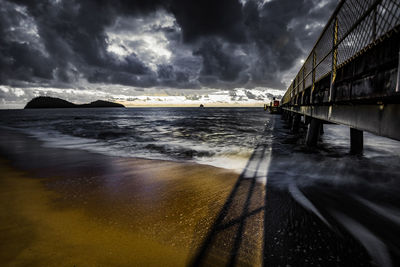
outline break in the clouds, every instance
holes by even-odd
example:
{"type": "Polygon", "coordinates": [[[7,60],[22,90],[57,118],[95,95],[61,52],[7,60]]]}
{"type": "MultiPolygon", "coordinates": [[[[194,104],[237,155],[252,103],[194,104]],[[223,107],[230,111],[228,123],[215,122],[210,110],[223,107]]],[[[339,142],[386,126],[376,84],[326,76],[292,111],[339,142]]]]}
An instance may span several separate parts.
{"type": "Polygon", "coordinates": [[[73,88],[79,90],[91,90],[100,84],[112,86],[117,85],[129,86],[136,89],[143,88],[202,89],[206,88],[223,89],[266,87],[284,90],[316,40],[338,1],[334,0],[263,0],[191,0],[118,0],[112,1],[90,0],[0,0],[0,85],[17,88],[1,95],[2,101],[23,97],[23,89],[29,87],[73,88]]]}

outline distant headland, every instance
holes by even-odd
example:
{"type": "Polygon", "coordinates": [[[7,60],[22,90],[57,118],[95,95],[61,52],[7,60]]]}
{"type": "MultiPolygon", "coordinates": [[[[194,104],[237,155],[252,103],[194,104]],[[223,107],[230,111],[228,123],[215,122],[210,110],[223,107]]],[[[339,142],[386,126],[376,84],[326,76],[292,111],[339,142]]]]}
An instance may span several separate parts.
{"type": "Polygon", "coordinates": [[[62,99],[58,98],[44,96],[40,96],[34,98],[28,102],[24,108],[25,109],[30,109],[53,108],[87,108],[120,107],[125,107],[124,105],[107,101],[99,100],[86,104],[75,104],[62,99]]]}

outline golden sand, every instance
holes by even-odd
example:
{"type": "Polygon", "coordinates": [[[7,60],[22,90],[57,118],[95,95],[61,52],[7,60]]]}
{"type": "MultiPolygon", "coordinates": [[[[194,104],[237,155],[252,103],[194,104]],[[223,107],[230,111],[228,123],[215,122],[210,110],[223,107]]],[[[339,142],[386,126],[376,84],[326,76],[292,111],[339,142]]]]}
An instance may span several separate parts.
{"type": "Polygon", "coordinates": [[[39,179],[11,168],[4,161],[0,161],[0,227],[1,234],[0,249],[0,261],[3,266],[162,266],[181,266],[187,264],[204,238],[232,188],[238,175],[223,169],[200,165],[158,161],[110,158],[112,167],[104,175],[92,177],[83,175],[75,177],[51,177],[39,179]]]}

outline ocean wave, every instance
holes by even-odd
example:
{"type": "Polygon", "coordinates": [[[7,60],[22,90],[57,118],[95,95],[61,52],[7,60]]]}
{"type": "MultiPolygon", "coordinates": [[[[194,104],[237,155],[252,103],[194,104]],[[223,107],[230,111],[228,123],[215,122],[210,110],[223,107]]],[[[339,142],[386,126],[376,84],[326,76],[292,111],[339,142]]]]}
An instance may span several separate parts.
{"type": "Polygon", "coordinates": [[[269,119],[261,109],[214,109],[209,112],[200,112],[196,109],[125,109],[120,111],[110,111],[106,110],[94,112],[90,110],[52,111],[51,115],[45,111],[35,111],[31,112],[21,111],[13,113],[11,117],[2,117],[2,124],[22,130],[26,133],[42,141],[47,146],[76,149],[81,149],[113,156],[196,162],[231,169],[239,172],[244,166],[259,141],[263,136],[263,131],[269,119]]]}

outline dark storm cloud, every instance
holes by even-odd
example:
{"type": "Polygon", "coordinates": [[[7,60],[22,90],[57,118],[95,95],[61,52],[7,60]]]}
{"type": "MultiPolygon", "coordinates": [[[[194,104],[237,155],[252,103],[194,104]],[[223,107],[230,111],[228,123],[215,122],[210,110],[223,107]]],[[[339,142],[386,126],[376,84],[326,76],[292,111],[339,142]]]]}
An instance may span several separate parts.
{"type": "Polygon", "coordinates": [[[252,80],[255,85],[260,84],[276,88],[284,88],[281,78],[281,75],[292,68],[297,60],[302,57],[306,57],[321,31],[323,26],[326,22],[337,3],[336,1],[326,1],[327,4],[319,8],[320,1],[303,0],[303,1],[281,0],[269,2],[260,7],[256,1],[248,1],[245,5],[243,9],[245,21],[248,31],[249,39],[254,41],[256,51],[251,54],[256,55],[249,71],[252,75],[252,80]],[[307,28],[307,24],[320,25],[315,32],[307,28]]]}
{"type": "Polygon", "coordinates": [[[219,78],[223,81],[227,81],[231,82],[236,80],[238,77],[240,72],[244,70],[247,66],[244,61],[240,57],[232,55],[232,48],[225,47],[217,40],[214,39],[205,41],[198,50],[194,52],[194,55],[200,55],[203,59],[203,64],[201,72],[201,76],[215,76],[219,78]]]}
{"type": "Polygon", "coordinates": [[[190,71],[186,69],[178,69],[172,65],[158,65],[157,68],[157,74],[159,83],[165,86],[167,86],[176,88],[197,89],[199,88],[199,84],[196,82],[190,81],[190,71]]]}
{"type": "MultiPolygon", "coordinates": [[[[152,76],[151,72],[143,63],[139,61],[133,52],[122,60],[118,60],[115,56],[107,52],[107,37],[104,31],[105,27],[113,22],[118,12],[108,4],[100,1],[61,1],[57,3],[53,1],[14,1],[27,9],[26,13],[33,17],[40,37],[46,51],[50,55],[46,57],[29,50],[30,39],[21,44],[17,41],[5,41],[10,48],[3,52],[13,59],[10,78],[20,79],[20,72],[28,76],[47,78],[69,83],[76,81],[76,75],[79,71],[91,82],[106,82],[146,86],[150,84],[148,76],[152,76]],[[144,75],[142,79],[137,78],[144,75]],[[14,73],[19,75],[15,77],[14,73]]],[[[4,1],[9,6],[5,12],[12,12],[16,7],[4,1]]],[[[149,5],[144,4],[142,9],[147,10],[149,5]]],[[[2,30],[8,27],[2,25],[2,30]]],[[[132,12],[139,12],[133,9],[132,12]]]]}
{"type": "Polygon", "coordinates": [[[29,45],[29,41],[35,38],[18,29],[24,21],[29,24],[28,16],[22,12],[14,9],[12,5],[6,2],[1,2],[0,11],[0,82],[4,82],[8,77],[13,76],[18,80],[31,81],[35,77],[47,79],[51,79],[52,75],[53,62],[50,60],[36,47],[29,45]],[[21,39],[25,39],[28,42],[17,42],[21,39]],[[12,27],[16,29],[15,31],[11,31],[12,27]]]}
{"type": "Polygon", "coordinates": [[[59,86],[71,85],[77,87],[82,79],[95,83],[123,84],[142,87],[167,86],[179,88],[218,87],[230,88],[239,87],[267,86],[283,89],[282,76],[292,68],[301,57],[305,57],[337,3],[337,0],[329,0],[325,5],[315,0],[278,0],[266,2],[251,0],[242,3],[237,0],[164,0],[118,0],[114,1],[96,0],[70,1],[62,0],[12,1],[0,0],[0,83],[7,84],[17,81],[24,81],[39,84],[47,83],[59,86]],[[153,34],[155,44],[147,44],[142,40],[120,41],[117,36],[129,36],[130,30],[132,35],[153,34]],[[165,57],[165,51],[158,49],[158,41],[166,39],[168,45],[161,49],[168,49],[171,55],[165,57]],[[163,18],[169,16],[175,18],[175,24],[162,23],[163,18]],[[149,25],[148,29],[140,30],[144,20],[149,25]],[[110,51],[111,46],[121,52],[117,54],[110,51]],[[116,35],[111,41],[109,33],[116,35]],[[159,63],[154,53],[159,53],[159,63]],[[158,13],[161,9],[165,13],[158,13]],[[152,19],[155,23],[148,23],[152,19]]]}
{"type": "Polygon", "coordinates": [[[237,42],[241,42],[245,41],[245,29],[242,20],[242,5],[236,0],[220,0],[218,1],[212,0],[192,1],[184,0],[171,0],[170,9],[176,18],[183,31],[183,39],[188,42],[193,41],[202,36],[211,36],[209,35],[221,36],[230,41],[237,42]]]}

